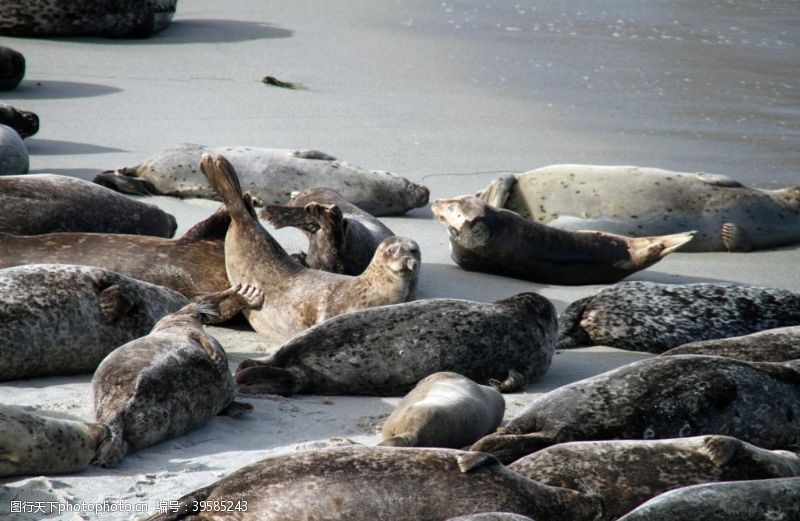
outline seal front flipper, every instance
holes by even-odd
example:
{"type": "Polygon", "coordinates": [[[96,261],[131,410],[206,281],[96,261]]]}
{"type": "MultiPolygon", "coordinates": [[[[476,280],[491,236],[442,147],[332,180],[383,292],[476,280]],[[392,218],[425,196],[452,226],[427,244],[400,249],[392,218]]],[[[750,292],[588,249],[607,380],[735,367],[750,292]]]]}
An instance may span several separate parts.
{"type": "Polygon", "coordinates": [[[721,239],[725,247],[728,252],[748,252],[752,250],[751,242],[744,231],[735,223],[727,222],[722,225],[720,232],[721,239]]]}
{"type": "Polygon", "coordinates": [[[238,417],[243,415],[252,413],[253,409],[252,405],[248,403],[233,401],[217,415],[233,417],[238,417]]]}
{"type": "Polygon", "coordinates": [[[305,150],[298,150],[294,151],[293,155],[298,158],[312,160],[336,161],[337,159],[335,157],[321,151],[313,149],[307,149],[305,150]]]}
{"type": "Polygon", "coordinates": [[[306,385],[302,373],[283,368],[263,365],[245,367],[245,369],[238,369],[235,375],[236,391],[241,394],[271,394],[287,396],[297,393],[306,385]]]}
{"type": "Polygon", "coordinates": [[[488,383],[502,393],[508,393],[522,390],[527,384],[529,379],[524,374],[512,369],[509,369],[507,378],[502,381],[493,380],[488,383]]]}
{"type": "Polygon", "coordinates": [[[505,174],[493,180],[486,189],[475,195],[488,204],[496,208],[504,208],[512,189],[517,184],[517,177],[512,174],[505,174]]]}
{"type": "Polygon", "coordinates": [[[118,284],[114,284],[102,290],[98,296],[102,321],[106,324],[112,324],[121,318],[133,307],[133,303],[125,291],[124,287],[118,284]]]}
{"type": "Polygon", "coordinates": [[[508,464],[524,456],[556,444],[552,436],[540,432],[536,432],[528,434],[504,434],[504,429],[500,428],[495,434],[491,434],[481,439],[470,447],[470,451],[490,454],[497,458],[502,464],[508,464]]]}
{"type": "Polygon", "coordinates": [[[556,349],[571,349],[595,345],[588,332],[582,328],[581,324],[584,310],[592,301],[594,297],[590,296],[572,302],[558,318],[559,337],[556,345],[556,349]]]}
{"type": "Polygon", "coordinates": [[[264,301],[264,296],[260,289],[255,286],[238,284],[222,292],[203,296],[196,300],[199,305],[206,306],[216,312],[209,314],[203,314],[202,319],[205,324],[216,324],[225,322],[231,319],[241,311],[247,308],[253,309],[261,306],[264,301]]]}
{"type": "Polygon", "coordinates": [[[147,181],[136,178],[137,172],[137,167],[131,168],[123,167],[114,171],[106,171],[101,173],[94,177],[93,182],[100,185],[122,193],[134,195],[152,195],[158,193],[153,184],[147,181]]]}
{"type": "Polygon", "coordinates": [[[485,467],[500,465],[500,462],[493,455],[477,451],[470,451],[457,456],[457,463],[462,473],[468,473],[480,468],[485,467]]]}
{"type": "Polygon", "coordinates": [[[390,438],[383,440],[376,445],[380,446],[407,447],[415,447],[418,443],[418,437],[417,433],[411,432],[404,432],[404,433],[396,435],[390,438]]]}
{"type": "Polygon", "coordinates": [[[320,229],[320,224],[314,217],[307,212],[305,208],[276,205],[267,205],[260,212],[260,217],[268,221],[274,228],[278,229],[290,226],[310,233],[314,233],[320,229]]]}

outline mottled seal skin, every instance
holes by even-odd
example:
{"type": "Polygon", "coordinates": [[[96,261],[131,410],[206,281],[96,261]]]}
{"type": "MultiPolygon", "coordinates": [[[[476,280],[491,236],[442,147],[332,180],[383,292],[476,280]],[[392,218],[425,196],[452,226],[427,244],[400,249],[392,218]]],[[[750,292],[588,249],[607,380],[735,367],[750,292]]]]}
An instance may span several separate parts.
{"type": "Polygon", "coordinates": [[[24,77],[26,65],[24,56],[16,50],[4,46],[0,46],[0,91],[12,90],[16,88],[24,77]]]}
{"type": "Polygon", "coordinates": [[[98,175],[94,181],[124,193],[143,195],[157,194],[181,197],[220,198],[215,190],[210,187],[197,165],[204,154],[223,155],[231,162],[239,176],[243,190],[252,193],[267,204],[287,204],[293,192],[321,186],[337,190],[347,200],[374,215],[400,215],[411,209],[427,205],[429,192],[426,187],[415,184],[404,178],[388,172],[362,169],[315,150],[290,150],[247,147],[210,147],[192,144],[180,144],[160,152],[143,164],[130,168],[125,167],[98,175]]]}
{"type": "Polygon", "coordinates": [[[224,240],[230,220],[226,208],[222,206],[217,212],[191,229],[178,240],[152,236],[92,233],[59,233],[23,236],[0,233],[0,268],[37,263],[70,264],[99,267],[174,290],[189,298],[225,290],[229,285],[225,267],[224,240]]]}
{"type": "Polygon", "coordinates": [[[514,212],[495,209],[472,195],[448,199],[437,199],[432,205],[433,214],[448,231],[452,258],[462,269],[498,274],[537,282],[567,285],[611,283],[652,265],[674,250],[692,239],[692,232],[656,237],[630,238],[598,232],[569,232],[550,227],[524,219],[514,212]]]}
{"type": "Polygon", "coordinates": [[[620,440],[564,443],[550,447],[516,461],[507,468],[523,476],[546,485],[562,487],[593,494],[603,499],[605,519],[614,520],[654,497],[666,491],[692,485],[711,482],[793,477],[800,476],[800,459],[797,454],[786,451],[769,451],[727,436],[703,436],[698,437],[664,440],[620,440]]]}
{"type": "Polygon", "coordinates": [[[241,363],[236,374],[237,390],[243,393],[290,394],[299,392],[316,394],[403,395],[428,375],[441,371],[456,372],[477,382],[494,385],[502,392],[518,391],[545,373],[550,364],[557,330],[554,307],[547,299],[532,293],[524,293],[492,303],[484,303],[450,299],[434,299],[368,309],[332,318],[292,339],[264,360],[246,360],[241,363]]]}
{"type": "Polygon", "coordinates": [[[80,471],[95,460],[98,447],[110,434],[109,428],[100,424],[53,418],[41,415],[22,407],[4,404],[0,404],[0,477],[19,475],[63,474],[80,471]]]}
{"type": "Polygon", "coordinates": [[[513,513],[503,512],[482,512],[484,513],[472,514],[451,518],[446,521],[534,521],[529,517],[513,513]]]}
{"type": "Polygon", "coordinates": [[[739,481],[696,485],[671,491],[656,497],[620,519],[619,521],[766,521],[794,521],[800,518],[800,478],[778,478],[752,481],[739,481]]]}
{"type": "Polygon", "coordinates": [[[21,138],[27,138],[37,133],[39,129],[39,118],[34,112],[20,110],[10,105],[0,103],[0,123],[13,129],[19,134],[21,138]]]}
{"type": "Polygon", "coordinates": [[[188,494],[179,500],[179,512],[153,516],[151,520],[196,519],[255,519],[265,521],[285,521],[305,519],[365,521],[382,520],[415,521],[445,520],[460,515],[491,511],[506,511],[530,516],[538,521],[561,520],[581,521],[595,519],[601,508],[597,499],[573,491],[542,485],[517,475],[505,468],[489,455],[446,449],[395,448],[362,446],[326,449],[274,456],[245,467],[213,484],[188,494]],[[247,501],[247,512],[201,512],[191,518],[194,501],[247,501]]]}
{"type": "Polygon", "coordinates": [[[64,232],[116,233],[172,237],[177,229],[176,218],[156,206],[131,199],[113,191],[79,179],[51,174],[31,174],[22,176],[0,176],[0,227],[0,232],[24,235],[64,232]]]}
{"type": "Polygon", "coordinates": [[[232,220],[225,239],[225,258],[228,277],[231,283],[253,285],[265,292],[265,304],[259,309],[244,311],[244,315],[256,331],[278,341],[285,341],[311,326],[340,314],[370,307],[401,302],[408,299],[417,279],[420,266],[420,253],[417,243],[409,239],[397,237],[386,238],[378,248],[367,270],[357,277],[336,274],[305,268],[293,260],[273,237],[259,223],[251,207],[243,197],[236,173],[231,164],[222,156],[213,159],[205,155],[201,167],[224,201],[232,220]]]}
{"type": "Polygon", "coordinates": [[[268,206],[261,210],[260,216],[277,228],[293,226],[302,230],[308,238],[309,246],[305,261],[308,267],[351,275],[360,275],[370,263],[379,244],[394,233],[376,218],[349,202],[336,191],[328,188],[312,188],[292,195],[287,206],[268,206]]]}
{"type": "Polygon", "coordinates": [[[605,345],[622,349],[660,353],[686,343],[744,335],[773,328],[800,325],[800,292],[730,283],[664,284],[640,281],[621,283],[599,291],[596,295],[577,300],[568,306],[559,318],[559,333],[558,350],[595,345],[605,345]]]}
{"type": "Polygon", "coordinates": [[[509,209],[536,222],[567,230],[595,230],[635,237],[671,234],[690,229],[697,230],[695,238],[680,249],[681,252],[726,251],[746,251],[783,246],[800,242],[800,186],[776,190],[763,190],[747,187],[725,176],[703,173],[682,173],[659,169],[628,166],[553,165],[518,175],[504,175],[494,181],[479,196],[494,207],[509,209]]]}
{"type": "Polygon", "coordinates": [[[0,34],[14,36],[97,36],[113,38],[146,38],[166,28],[170,23],[176,9],[177,0],[81,0],[1,0],[0,5],[0,34]]]}
{"type": "Polygon", "coordinates": [[[252,406],[234,402],[234,383],[228,367],[227,356],[218,341],[204,331],[200,316],[217,313],[210,306],[202,302],[190,304],[160,320],[149,334],[121,346],[108,355],[98,367],[93,377],[91,386],[92,402],[96,420],[109,427],[112,436],[100,447],[98,461],[101,466],[116,467],[126,454],[187,433],[199,428],[216,415],[225,412],[235,416],[250,410],[252,406]]]}
{"type": "Polygon", "coordinates": [[[64,375],[93,371],[106,355],[122,344],[148,333],[155,323],[164,316],[187,304],[187,300],[181,295],[168,289],[132,279],[108,270],[82,266],[58,265],[30,265],[0,270],[0,360],[0,381],[50,375],[64,375]]]}
{"type": "Polygon", "coordinates": [[[689,354],[723,356],[740,360],[756,362],[779,362],[800,359],[800,326],[792,326],[788,327],[772,329],[738,337],[727,338],[688,343],[664,352],[659,356],[669,356],[685,354],[689,354]]]}
{"type": "Polygon", "coordinates": [[[29,166],[29,157],[27,148],[19,134],[12,128],[6,125],[0,124],[0,175],[9,175],[24,174],[28,172],[29,166]]]}
{"type": "Polygon", "coordinates": [[[712,434],[728,435],[767,449],[787,449],[800,445],[800,362],[768,363],[750,363],[722,357],[690,355],[645,359],[557,389],[536,398],[504,427],[474,444],[472,450],[493,453],[506,464],[560,442],[617,439],[662,439],[712,434]]]}
{"type": "Polygon", "coordinates": [[[460,448],[470,445],[499,426],[505,410],[505,403],[501,393],[494,388],[480,385],[458,374],[450,372],[439,372],[425,378],[401,401],[382,427],[380,446],[407,446],[460,448]]]}

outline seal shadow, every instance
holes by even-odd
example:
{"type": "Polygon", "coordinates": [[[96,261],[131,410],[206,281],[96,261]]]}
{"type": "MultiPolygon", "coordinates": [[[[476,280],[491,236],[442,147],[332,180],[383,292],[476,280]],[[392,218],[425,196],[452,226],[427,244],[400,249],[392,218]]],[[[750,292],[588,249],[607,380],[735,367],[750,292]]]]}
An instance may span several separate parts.
{"type": "Polygon", "coordinates": [[[78,178],[87,181],[92,181],[95,176],[101,171],[97,169],[77,168],[65,168],[55,169],[52,168],[48,169],[33,169],[29,170],[28,174],[54,174],[78,178]]]}
{"type": "MultiPolygon", "coordinates": [[[[173,20],[168,28],[145,39],[80,38],[81,43],[99,43],[105,45],[149,45],[207,43],[231,43],[252,40],[289,38],[294,35],[294,31],[273,25],[265,22],[227,19],[185,19],[179,18],[173,20]]],[[[76,39],[64,39],[71,42],[76,39]]]]}
{"type": "Polygon", "coordinates": [[[122,89],[106,85],[91,83],[64,81],[42,80],[33,80],[29,79],[23,81],[15,90],[4,94],[4,98],[9,100],[28,99],[63,99],[101,96],[121,92],[122,89]]]}
{"type": "Polygon", "coordinates": [[[680,284],[703,283],[718,283],[735,282],[734,280],[711,277],[701,277],[647,270],[642,270],[627,277],[622,281],[645,281],[666,284],[680,284]]]}
{"type": "Polygon", "coordinates": [[[120,152],[128,152],[128,150],[121,149],[113,147],[108,147],[86,143],[58,140],[34,138],[29,138],[26,142],[28,151],[30,155],[58,155],[81,154],[98,154],[120,152]]]}

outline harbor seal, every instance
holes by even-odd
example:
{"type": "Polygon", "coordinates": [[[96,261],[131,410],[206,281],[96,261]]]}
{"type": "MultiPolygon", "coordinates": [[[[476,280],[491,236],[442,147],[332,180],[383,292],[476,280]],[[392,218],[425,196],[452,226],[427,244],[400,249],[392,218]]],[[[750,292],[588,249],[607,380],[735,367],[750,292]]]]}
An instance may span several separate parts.
{"type": "Polygon", "coordinates": [[[723,356],[740,360],[756,362],[779,362],[800,359],[800,325],[787,327],[771,329],[748,335],[689,343],[676,347],[664,352],[659,356],[669,356],[685,354],[693,354],[723,356]]]}
{"type": "Polygon", "coordinates": [[[201,508],[219,501],[231,505],[232,509],[246,505],[246,512],[234,512],[241,519],[257,519],[262,521],[298,519],[366,521],[397,519],[412,521],[427,521],[489,511],[505,511],[527,515],[539,521],[562,520],[578,521],[595,519],[602,507],[595,498],[569,490],[545,486],[517,475],[505,468],[489,455],[446,449],[402,448],[354,446],[276,455],[247,466],[208,486],[190,493],[180,499],[178,511],[154,516],[148,519],[162,521],[180,519],[195,515],[194,519],[223,519],[229,514],[201,508]]]}
{"type": "Polygon", "coordinates": [[[58,265],[29,265],[0,270],[0,360],[0,381],[51,375],[64,375],[93,371],[106,355],[120,345],[148,333],[159,319],[188,303],[182,295],[162,287],[135,280],[107,270],[82,266],[58,265]]]}
{"type": "Polygon", "coordinates": [[[496,429],[502,420],[505,409],[505,402],[500,392],[493,388],[477,384],[471,380],[453,372],[438,372],[425,378],[401,401],[382,427],[380,446],[407,446],[461,448],[469,445],[496,429]]]}
{"type": "Polygon", "coordinates": [[[26,65],[24,56],[16,50],[4,46],[0,46],[0,91],[12,90],[16,88],[24,77],[26,65]]]}
{"type": "Polygon", "coordinates": [[[497,274],[544,283],[570,285],[608,283],[615,282],[633,273],[651,266],[668,254],[692,239],[693,231],[668,236],[632,238],[598,232],[568,232],[527,220],[510,211],[495,209],[472,195],[449,199],[437,199],[432,205],[432,211],[437,220],[448,230],[452,258],[463,269],[497,274]]]}
{"type": "Polygon", "coordinates": [[[86,181],[70,177],[50,174],[30,174],[22,176],[0,176],[0,206],[3,210],[0,214],[0,232],[22,235],[32,235],[59,232],[81,232],[150,235],[172,238],[178,225],[174,217],[156,206],[132,199],[86,181]]]}
{"type": "MultiPolygon", "coordinates": [[[[92,406],[97,421],[109,427],[112,436],[99,448],[98,463],[105,467],[116,467],[126,454],[187,433],[197,429],[219,414],[239,415],[252,409],[251,405],[234,402],[234,382],[229,370],[227,356],[218,341],[204,331],[200,316],[219,314],[206,302],[190,303],[178,311],[161,319],[148,335],[122,345],[109,354],[98,367],[93,376],[91,386],[92,406]]],[[[253,293],[249,305],[258,306],[263,300],[263,294],[253,293]]],[[[243,295],[251,288],[241,288],[243,295]]]]}
{"type": "Polygon", "coordinates": [[[232,219],[225,240],[225,258],[228,277],[231,283],[249,284],[261,288],[265,293],[265,304],[259,309],[246,309],[243,314],[256,331],[278,341],[285,341],[302,331],[331,317],[364,308],[401,302],[409,298],[417,280],[420,266],[419,246],[408,238],[392,237],[384,240],[378,248],[367,270],[361,275],[354,277],[305,268],[296,263],[270,234],[259,223],[251,207],[243,198],[237,175],[232,165],[222,155],[214,159],[204,154],[201,166],[203,171],[223,199],[232,219]]]}
{"type": "Polygon", "coordinates": [[[27,148],[19,134],[12,128],[6,125],[0,124],[0,175],[7,175],[24,174],[28,172],[29,168],[29,157],[27,148]]]}
{"type": "Polygon", "coordinates": [[[533,521],[530,517],[517,514],[505,512],[482,512],[484,513],[472,514],[451,518],[446,521],[533,521]]]}
{"type": "Polygon", "coordinates": [[[109,428],[100,424],[53,418],[41,415],[27,408],[4,404],[0,404],[0,478],[8,476],[23,475],[60,474],[78,472],[95,461],[97,448],[110,435],[109,428]]]}
{"type": "Polygon", "coordinates": [[[304,332],[280,347],[277,352],[263,360],[245,360],[239,365],[236,375],[237,390],[242,393],[291,394],[299,392],[316,394],[403,395],[428,375],[442,371],[456,372],[477,382],[494,385],[502,392],[519,391],[545,373],[550,366],[557,329],[555,307],[545,298],[532,293],[523,293],[490,304],[452,299],[433,299],[367,309],[332,318],[304,332]]]}
{"type": "Polygon", "coordinates": [[[10,105],[0,103],[0,124],[5,125],[15,130],[21,138],[27,138],[37,133],[39,129],[39,118],[34,112],[20,110],[10,105]]]}
{"type": "Polygon", "coordinates": [[[722,357],[690,355],[646,359],[561,387],[536,398],[503,428],[477,442],[471,449],[494,454],[505,463],[558,443],[610,439],[661,439],[712,434],[728,435],[767,449],[785,449],[800,445],[800,362],[768,363],[749,363],[722,357]]]}
{"type": "Polygon", "coordinates": [[[784,521],[792,521],[800,518],[800,478],[779,478],[750,481],[737,481],[696,485],[671,491],[656,497],[617,521],[693,521],[697,520],[710,521],[763,521],[767,520],[784,521]]]}
{"type": "Polygon", "coordinates": [[[769,451],[727,436],[703,436],[698,437],[662,440],[622,440],[575,442],[552,446],[520,459],[508,466],[510,470],[540,483],[594,494],[602,499],[604,507],[604,519],[615,520],[653,497],[672,489],[708,482],[780,478],[800,476],[800,458],[796,453],[785,451],[769,451]]]}
{"type": "Polygon", "coordinates": [[[0,0],[0,34],[10,36],[97,36],[113,38],[146,38],[166,28],[170,23],[176,9],[177,0],[116,0],[112,2],[104,0],[74,2],[70,0],[0,0]]]}
{"type": "Polygon", "coordinates": [[[330,155],[314,150],[289,150],[248,147],[210,147],[192,144],[180,144],[160,152],[141,165],[104,172],[95,178],[95,182],[124,193],[139,195],[159,194],[185,198],[192,197],[219,199],[217,193],[210,187],[197,167],[203,155],[223,155],[230,160],[240,178],[242,188],[269,204],[287,204],[292,192],[322,186],[337,190],[347,200],[375,216],[400,215],[411,209],[427,205],[429,192],[426,187],[415,184],[404,178],[384,171],[366,170],[338,160],[330,155]]]}
{"type": "Polygon", "coordinates": [[[520,175],[504,175],[493,181],[479,196],[490,205],[515,211],[527,219],[566,230],[594,230],[635,237],[671,234],[690,229],[697,230],[695,238],[680,249],[681,252],[726,251],[746,251],[784,246],[800,242],[800,186],[776,190],[763,190],[747,187],[725,176],[703,173],[682,173],[659,169],[628,166],[567,165],[543,167],[520,175]]]}
{"type": "Polygon", "coordinates": [[[773,328],[800,325],[800,292],[730,283],[664,284],[631,280],[604,289],[592,296],[575,301],[568,306],[559,318],[559,333],[558,350],[595,345],[604,345],[622,349],[659,353],[689,342],[739,336],[773,328]]]}
{"type": "Polygon", "coordinates": [[[302,230],[310,241],[305,261],[307,267],[351,275],[359,275],[366,269],[380,243],[385,239],[395,234],[375,217],[350,203],[334,190],[326,188],[312,188],[292,195],[287,206],[270,205],[261,210],[260,216],[277,228],[293,226],[302,230]]]}

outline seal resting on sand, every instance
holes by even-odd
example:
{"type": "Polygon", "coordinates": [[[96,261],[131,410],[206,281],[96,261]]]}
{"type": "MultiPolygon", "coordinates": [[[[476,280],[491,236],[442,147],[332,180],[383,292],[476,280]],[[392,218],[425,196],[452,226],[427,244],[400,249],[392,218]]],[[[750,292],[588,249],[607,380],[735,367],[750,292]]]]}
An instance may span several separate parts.
{"type": "Polygon", "coordinates": [[[681,248],[680,252],[726,251],[746,251],[783,246],[800,242],[800,186],[776,190],[763,190],[751,188],[725,176],[703,173],[682,173],[659,169],[630,166],[603,166],[566,164],[543,167],[520,175],[504,175],[495,179],[479,196],[490,205],[514,211],[528,219],[564,230],[594,230],[635,237],[671,234],[691,229],[698,230],[693,240],[681,248]]]}
{"type": "Polygon", "coordinates": [[[0,103],[0,124],[10,127],[16,131],[21,138],[27,138],[37,133],[39,129],[39,118],[34,112],[20,110],[10,105],[0,103]]]}
{"type": "Polygon", "coordinates": [[[390,237],[380,244],[367,270],[358,277],[335,274],[302,267],[291,258],[280,245],[258,222],[250,205],[245,203],[234,167],[221,155],[214,159],[204,154],[201,166],[203,171],[224,201],[232,220],[225,239],[225,258],[228,277],[232,284],[240,283],[259,287],[265,294],[265,304],[259,309],[245,309],[244,315],[255,330],[276,340],[285,341],[311,326],[340,314],[371,307],[402,302],[409,298],[417,280],[420,264],[420,253],[417,243],[407,238],[390,237]]]}
{"type": "Polygon", "coordinates": [[[6,125],[0,124],[0,175],[7,175],[24,174],[28,172],[29,166],[29,157],[26,145],[18,133],[12,128],[6,125]]]}
{"type": "Polygon", "coordinates": [[[0,46],[0,91],[12,90],[16,88],[24,77],[26,65],[24,56],[16,50],[4,46],[0,46]]]}
{"type": "Polygon", "coordinates": [[[747,335],[689,343],[676,347],[664,352],[661,356],[688,354],[723,356],[740,360],[756,362],[779,362],[800,359],[800,326],[791,326],[787,327],[771,329],[747,335]]]}
{"type": "Polygon", "coordinates": [[[599,232],[569,232],[550,227],[524,219],[517,214],[506,210],[497,210],[474,196],[462,196],[450,199],[437,199],[432,206],[433,215],[448,230],[452,258],[462,269],[492,273],[545,283],[569,285],[611,283],[654,264],[671,252],[692,239],[693,231],[668,236],[631,238],[599,232]]]}

